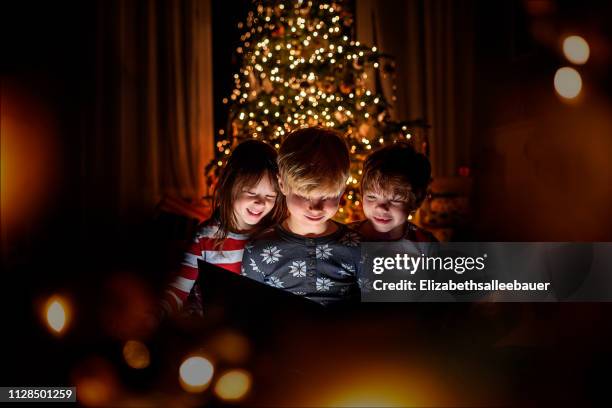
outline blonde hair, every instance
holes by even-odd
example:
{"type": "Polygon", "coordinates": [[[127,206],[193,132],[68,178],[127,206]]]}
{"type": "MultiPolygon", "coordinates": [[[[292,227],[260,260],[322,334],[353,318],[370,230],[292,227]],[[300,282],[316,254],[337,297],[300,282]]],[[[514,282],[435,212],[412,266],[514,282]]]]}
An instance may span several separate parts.
{"type": "Polygon", "coordinates": [[[283,142],[279,151],[278,164],[281,180],[284,185],[294,191],[307,195],[315,191],[325,192],[334,195],[340,195],[345,187],[349,175],[350,161],[348,149],[343,137],[339,132],[321,127],[311,127],[299,129],[290,133],[283,142]]]}

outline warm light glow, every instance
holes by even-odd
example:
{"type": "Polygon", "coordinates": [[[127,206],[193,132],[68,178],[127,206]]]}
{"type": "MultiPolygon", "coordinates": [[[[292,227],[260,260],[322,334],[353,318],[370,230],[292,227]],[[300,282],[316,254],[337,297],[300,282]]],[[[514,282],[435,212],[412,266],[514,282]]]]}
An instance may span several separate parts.
{"type": "Polygon", "coordinates": [[[243,398],[249,390],[251,385],[251,376],[245,370],[231,370],[221,376],[215,385],[214,390],[218,397],[224,400],[230,400],[235,401],[243,398]]]}
{"type": "Polygon", "coordinates": [[[564,67],[557,70],[554,79],[554,84],[556,92],[562,97],[568,99],[572,99],[578,96],[582,88],[582,80],[580,74],[574,69],[570,67],[564,67]]]}
{"type": "Polygon", "coordinates": [[[47,320],[51,328],[57,332],[61,332],[65,326],[66,320],[66,315],[63,307],[60,302],[56,300],[51,303],[47,310],[47,320]]]}
{"type": "Polygon", "coordinates": [[[580,65],[586,63],[589,57],[590,53],[590,49],[588,44],[585,39],[579,36],[573,35],[567,37],[563,42],[563,51],[566,58],[572,63],[580,65]]]}
{"type": "Polygon", "coordinates": [[[126,342],[123,349],[123,355],[126,362],[130,367],[137,369],[142,369],[148,367],[150,363],[150,354],[148,349],[145,344],[139,341],[131,340],[126,342]]]}
{"type": "Polygon", "coordinates": [[[47,304],[45,308],[45,315],[46,321],[50,329],[56,334],[62,334],[65,330],[67,326],[68,320],[68,309],[67,302],[63,299],[57,296],[54,296],[48,300],[47,304]]]}
{"type": "Polygon", "coordinates": [[[397,380],[391,379],[384,381],[369,379],[365,380],[360,378],[356,381],[352,381],[334,391],[329,395],[322,395],[318,397],[323,399],[315,400],[313,404],[337,407],[397,407],[420,406],[431,406],[421,393],[414,390],[416,384],[408,385],[404,384],[400,384],[397,380]]]}
{"type": "Polygon", "coordinates": [[[200,392],[207,388],[213,376],[214,368],[211,362],[205,358],[200,356],[193,356],[186,359],[181,365],[179,369],[180,381],[181,384],[184,389],[189,392],[200,392]]]}
{"type": "Polygon", "coordinates": [[[399,399],[394,398],[387,395],[374,395],[370,392],[366,392],[360,393],[356,392],[355,394],[341,398],[333,402],[333,406],[340,407],[406,407],[405,403],[399,399]]]}
{"type": "Polygon", "coordinates": [[[76,396],[80,406],[89,407],[118,406],[113,403],[119,391],[119,386],[116,373],[111,363],[97,356],[92,356],[80,361],[73,370],[71,377],[71,383],[75,385],[78,390],[76,396]]]}
{"type": "Polygon", "coordinates": [[[221,332],[212,337],[206,345],[206,350],[208,350],[220,360],[237,365],[246,362],[250,353],[250,346],[248,340],[242,335],[236,332],[230,331],[224,331],[226,332],[221,332]]]}
{"type": "Polygon", "coordinates": [[[398,373],[405,377],[394,378],[388,373],[379,378],[361,375],[358,371],[354,371],[357,378],[347,380],[345,384],[335,386],[314,396],[307,404],[310,406],[357,407],[399,407],[422,406],[448,406],[445,394],[442,390],[437,390],[438,395],[432,394],[431,385],[417,378],[406,381],[405,373],[398,373]]]}
{"type": "Polygon", "coordinates": [[[57,189],[61,163],[61,156],[58,142],[57,121],[48,103],[34,92],[24,89],[7,79],[0,88],[0,99],[1,103],[0,116],[0,215],[2,227],[2,239],[14,238],[29,231],[28,225],[36,225],[36,219],[44,212],[57,189]]]}
{"type": "Polygon", "coordinates": [[[108,384],[97,378],[86,378],[76,383],[78,390],[77,399],[85,406],[101,406],[108,402],[111,391],[108,384]]]}

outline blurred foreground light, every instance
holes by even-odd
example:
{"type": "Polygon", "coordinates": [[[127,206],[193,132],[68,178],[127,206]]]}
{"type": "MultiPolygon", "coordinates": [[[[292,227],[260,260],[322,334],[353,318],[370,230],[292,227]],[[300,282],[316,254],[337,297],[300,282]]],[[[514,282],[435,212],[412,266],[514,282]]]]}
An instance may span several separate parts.
{"type": "Polygon", "coordinates": [[[363,407],[397,407],[420,406],[455,406],[463,404],[452,404],[445,388],[440,384],[434,384],[434,380],[427,369],[421,369],[418,362],[414,361],[412,367],[406,368],[407,364],[400,366],[395,362],[381,364],[368,359],[363,361],[358,365],[347,367],[351,375],[342,377],[331,375],[318,379],[314,379],[310,389],[317,389],[318,393],[304,394],[305,401],[301,401],[303,406],[363,407]]]}
{"type": "Polygon", "coordinates": [[[88,358],[78,363],[76,367],[72,370],[71,380],[77,389],[77,399],[81,406],[90,407],[102,407],[117,406],[114,402],[116,396],[120,394],[120,387],[114,367],[106,360],[98,356],[88,358]]]}
{"type": "Polygon", "coordinates": [[[585,39],[579,36],[573,35],[565,38],[563,42],[563,52],[566,58],[571,62],[575,64],[581,65],[587,62],[590,54],[590,49],[588,44],[585,39]]]}
{"type": "Polygon", "coordinates": [[[386,384],[374,382],[370,384],[362,383],[347,387],[342,390],[338,390],[324,405],[338,407],[403,407],[419,405],[418,398],[410,397],[407,390],[403,388],[398,384],[386,384]]]}
{"type": "Polygon", "coordinates": [[[150,354],[148,349],[145,344],[139,341],[131,340],[126,342],[123,349],[123,355],[126,362],[129,366],[135,369],[142,369],[148,367],[150,363],[150,354]]]}
{"type": "Polygon", "coordinates": [[[212,378],[214,372],[214,368],[211,362],[205,358],[200,356],[193,356],[186,359],[181,365],[179,369],[179,374],[181,386],[188,392],[200,392],[206,389],[212,378]]]}
{"type": "Polygon", "coordinates": [[[237,401],[243,398],[248,392],[251,386],[251,377],[249,373],[243,370],[232,370],[223,374],[216,383],[214,389],[215,393],[220,399],[230,401],[237,401]]]}
{"type": "Polygon", "coordinates": [[[219,333],[212,338],[206,345],[206,349],[211,351],[217,357],[221,360],[237,365],[244,363],[247,360],[250,353],[250,345],[248,341],[244,336],[237,332],[227,330],[219,333]]]}
{"type": "Polygon", "coordinates": [[[28,233],[28,225],[36,225],[35,219],[44,215],[54,200],[54,194],[58,192],[62,163],[57,121],[51,102],[39,96],[40,92],[23,85],[13,78],[2,78],[0,89],[0,210],[3,240],[28,233]]]}
{"type": "Polygon", "coordinates": [[[65,330],[68,324],[69,316],[69,308],[66,300],[58,296],[52,296],[47,302],[45,309],[45,316],[47,324],[53,333],[58,334],[62,334],[65,330]]]}
{"type": "Polygon", "coordinates": [[[572,99],[576,97],[580,94],[582,87],[582,80],[580,74],[574,69],[570,67],[564,67],[557,70],[554,79],[554,86],[557,93],[562,97],[568,99],[572,99]]]}

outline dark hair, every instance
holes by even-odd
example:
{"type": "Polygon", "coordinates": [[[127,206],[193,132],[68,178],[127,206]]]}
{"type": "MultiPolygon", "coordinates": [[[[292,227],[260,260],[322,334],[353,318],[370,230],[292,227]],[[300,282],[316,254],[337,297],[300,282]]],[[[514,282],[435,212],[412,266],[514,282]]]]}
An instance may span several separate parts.
{"type": "Polygon", "coordinates": [[[384,190],[390,190],[399,195],[408,202],[410,211],[416,210],[426,197],[428,187],[431,181],[431,166],[428,158],[424,155],[415,151],[413,146],[405,142],[398,142],[379,149],[368,156],[364,164],[361,185],[362,195],[367,190],[379,191],[384,190]]]}
{"type": "Polygon", "coordinates": [[[229,232],[237,232],[237,222],[233,207],[236,197],[243,188],[255,186],[266,175],[277,192],[277,196],[274,207],[258,225],[255,231],[250,231],[253,236],[255,232],[266,228],[283,218],[285,205],[278,184],[278,167],[276,162],[277,154],[273,147],[261,141],[255,140],[248,140],[241,143],[235,148],[221,172],[215,191],[213,203],[214,212],[212,220],[219,223],[219,230],[215,238],[215,247],[221,247],[229,232]]]}

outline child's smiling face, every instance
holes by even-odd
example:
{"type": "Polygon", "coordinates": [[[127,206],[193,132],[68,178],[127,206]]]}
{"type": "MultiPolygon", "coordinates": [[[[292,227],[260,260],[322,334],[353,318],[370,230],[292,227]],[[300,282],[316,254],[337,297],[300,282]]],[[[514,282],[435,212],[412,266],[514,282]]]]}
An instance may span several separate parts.
{"type": "Polygon", "coordinates": [[[277,194],[268,174],[265,174],[255,186],[246,187],[237,193],[234,203],[234,212],[237,222],[237,227],[241,230],[249,230],[260,222],[274,207],[277,194]]]}
{"type": "Polygon", "coordinates": [[[403,231],[404,225],[409,214],[409,208],[408,201],[399,196],[392,193],[377,191],[365,191],[363,195],[363,210],[366,217],[371,223],[373,227],[377,232],[384,233],[393,233],[403,231]]]}

